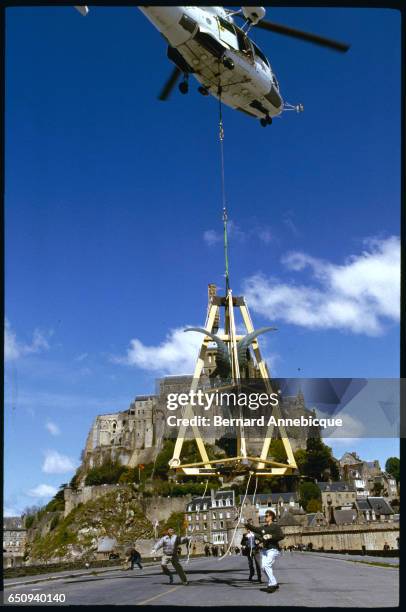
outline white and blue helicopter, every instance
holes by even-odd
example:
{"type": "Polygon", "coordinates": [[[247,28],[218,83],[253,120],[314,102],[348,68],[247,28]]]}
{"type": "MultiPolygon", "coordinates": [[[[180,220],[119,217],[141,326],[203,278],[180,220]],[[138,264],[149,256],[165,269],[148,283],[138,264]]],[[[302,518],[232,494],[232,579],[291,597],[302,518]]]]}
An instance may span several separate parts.
{"type": "MultiPolygon", "coordinates": [[[[166,100],[182,75],[182,79],[178,86],[181,93],[186,94],[189,88],[189,76],[193,75],[200,84],[197,90],[204,96],[213,95],[230,107],[260,119],[260,123],[264,127],[272,123],[272,118],[287,110],[303,111],[302,104],[292,105],[284,102],[279,87],[278,81],[266,56],[247,35],[254,27],[292,37],[340,52],[348,51],[349,45],[272,22],[264,20],[265,12],[264,7],[242,7],[238,10],[227,9],[223,7],[173,6],[139,6],[140,11],[146,16],[164,37],[168,44],[167,57],[176,65],[160,93],[159,100],[166,100]],[[237,26],[235,18],[243,19],[241,27],[237,26]]],[[[88,15],[88,6],[75,6],[82,15],[88,15]]]]}

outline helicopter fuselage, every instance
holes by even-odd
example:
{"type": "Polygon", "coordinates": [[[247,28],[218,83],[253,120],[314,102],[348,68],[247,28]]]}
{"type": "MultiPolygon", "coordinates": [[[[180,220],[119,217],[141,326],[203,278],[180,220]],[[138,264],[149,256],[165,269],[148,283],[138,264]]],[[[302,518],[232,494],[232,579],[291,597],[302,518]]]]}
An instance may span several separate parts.
{"type": "Polygon", "coordinates": [[[283,102],[276,77],[267,58],[258,47],[233,20],[222,7],[203,7],[145,6],[139,8],[165,38],[168,44],[168,56],[186,76],[192,74],[202,86],[201,91],[206,92],[218,98],[221,91],[221,100],[230,107],[261,119],[275,117],[283,112],[283,102]]]}

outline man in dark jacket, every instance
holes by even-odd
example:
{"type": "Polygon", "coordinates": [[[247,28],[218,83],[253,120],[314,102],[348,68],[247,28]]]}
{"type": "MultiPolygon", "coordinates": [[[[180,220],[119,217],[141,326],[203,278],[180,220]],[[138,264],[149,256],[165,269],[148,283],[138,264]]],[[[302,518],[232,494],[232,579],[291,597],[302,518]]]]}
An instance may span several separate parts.
{"type": "Polygon", "coordinates": [[[265,572],[268,578],[268,583],[267,592],[272,593],[279,588],[278,584],[273,573],[273,565],[280,554],[279,549],[279,541],[283,539],[284,535],[280,527],[274,522],[276,517],[275,513],[271,510],[267,510],[265,514],[265,524],[258,527],[249,523],[245,523],[246,527],[251,531],[258,535],[263,547],[261,551],[261,562],[262,568],[265,572]]]}
{"type": "Polygon", "coordinates": [[[252,580],[255,574],[254,563],[257,575],[258,582],[262,582],[261,577],[261,569],[259,557],[260,550],[259,552],[258,540],[255,535],[251,530],[246,527],[246,531],[243,535],[241,542],[242,550],[242,554],[247,557],[248,561],[249,569],[249,581],[253,581],[252,580]]]}

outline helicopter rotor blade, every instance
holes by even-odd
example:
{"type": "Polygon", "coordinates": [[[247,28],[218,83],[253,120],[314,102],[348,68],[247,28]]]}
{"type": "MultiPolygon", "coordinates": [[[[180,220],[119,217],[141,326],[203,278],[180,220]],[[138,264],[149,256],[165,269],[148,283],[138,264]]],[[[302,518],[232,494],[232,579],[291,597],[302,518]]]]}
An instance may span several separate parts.
{"type": "Polygon", "coordinates": [[[74,7],[82,16],[86,16],[89,12],[89,10],[88,6],[84,5],[82,6],[81,4],[80,6],[76,5],[74,7]]]}
{"type": "Polygon", "coordinates": [[[254,27],[295,38],[321,46],[340,52],[348,52],[350,45],[324,37],[311,33],[296,29],[270,21],[260,20],[254,27]]]}
{"type": "Polygon", "coordinates": [[[175,67],[172,72],[170,76],[163,87],[158,97],[159,100],[163,101],[167,100],[175,85],[178,79],[182,73],[178,67],[175,67]]]}

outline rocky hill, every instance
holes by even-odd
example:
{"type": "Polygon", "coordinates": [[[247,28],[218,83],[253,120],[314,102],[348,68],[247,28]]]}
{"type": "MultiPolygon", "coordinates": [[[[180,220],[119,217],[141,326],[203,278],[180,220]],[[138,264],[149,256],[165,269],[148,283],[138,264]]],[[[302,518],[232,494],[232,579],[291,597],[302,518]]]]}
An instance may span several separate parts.
{"type": "Polygon", "coordinates": [[[31,563],[37,561],[41,562],[53,560],[68,560],[78,558],[94,558],[98,547],[99,539],[106,536],[116,540],[119,547],[123,547],[140,539],[152,538],[154,534],[152,522],[146,517],[145,508],[145,503],[137,492],[131,486],[122,486],[104,496],[77,506],[65,517],[60,519],[53,528],[51,524],[46,534],[41,530],[32,530],[30,541],[27,551],[31,563]]]}

